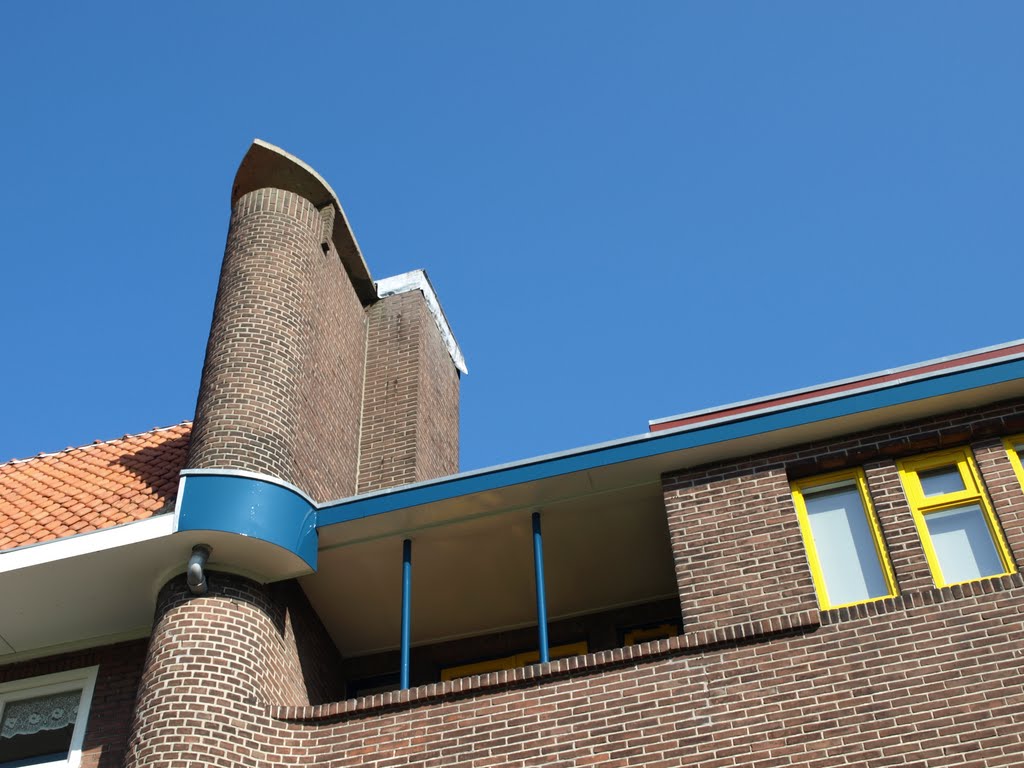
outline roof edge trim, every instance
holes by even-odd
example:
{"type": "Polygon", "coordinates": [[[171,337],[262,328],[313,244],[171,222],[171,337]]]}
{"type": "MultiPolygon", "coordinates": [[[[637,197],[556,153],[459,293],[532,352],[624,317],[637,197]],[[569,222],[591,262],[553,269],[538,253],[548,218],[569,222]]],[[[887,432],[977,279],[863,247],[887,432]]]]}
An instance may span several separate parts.
{"type": "Polygon", "coordinates": [[[382,279],[376,282],[376,291],[379,299],[419,289],[423,293],[428,310],[441,334],[448,352],[456,368],[463,374],[468,374],[465,359],[425,270],[418,269],[382,279]]]}
{"type": "Polygon", "coordinates": [[[910,403],[993,385],[1024,379],[1024,360],[1014,358],[966,367],[954,372],[925,376],[812,402],[804,401],[787,407],[754,414],[747,413],[658,432],[651,432],[562,452],[338,500],[319,505],[320,513],[319,526],[325,526],[404,508],[541,479],[715,443],[910,403]]]}
{"type": "Polygon", "coordinates": [[[175,529],[174,514],[163,513],[146,519],[122,524],[110,528],[87,532],[49,541],[26,545],[0,553],[0,573],[7,572],[55,561],[103,551],[127,545],[135,544],[173,534],[175,529]]]}
{"type": "Polygon", "coordinates": [[[691,422],[710,423],[716,414],[726,415],[743,408],[743,416],[799,404],[790,402],[796,398],[801,402],[812,402],[830,398],[847,396],[858,391],[864,391],[928,376],[938,376],[968,367],[989,364],[997,360],[1024,357],[1024,338],[1013,341],[870,373],[768,395],[654,419],[648,421],[649,428],[653,431],[672,429],[675,422],[691,422]],[[959,367],[952,364],[970,358],[983,358],[959,367]],[[817,392],[823,393],[819,398],[812,397],[817,392]],[[762,409],[755,407],[761,404],[767,405],[762,409]],[[917,376],[913,375],[913,371],[922,371],[917,376]],[[844,388],[839,391],[827,392],[839,388],[844,388]],[[767,406],[771,403],[780,403],[775,406],[767,406]],[[863,387],[854,386],[863,382],[863,387]],[[1005,350],[1006,354],[996,354],[1005,350]],[[905,373],[909,376],[899,376],[905,373]]]}

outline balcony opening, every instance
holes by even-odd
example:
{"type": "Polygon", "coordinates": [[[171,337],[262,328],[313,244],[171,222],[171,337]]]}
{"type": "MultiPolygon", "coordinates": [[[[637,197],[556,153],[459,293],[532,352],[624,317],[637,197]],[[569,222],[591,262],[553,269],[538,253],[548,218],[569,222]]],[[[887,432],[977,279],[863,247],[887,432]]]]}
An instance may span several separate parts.
{"type": "Polygon", "coordinates": [[[348,698],[399,688],[399,659],[402,540],[412,538],[412,556],[410,686],[416,686],[535,663],[539,652],[531,514],[541,509],[550,656],[555,658],[612,649],[680,633],[682,620],[660,483],[654,483],[497,512],[460,510],[463,514],[414,527],[397,520],[374,520],[345,532],[348,540],[321,550],[319,572],[302,580],[303,587],[343,656],[344,689],[348,698]]]}

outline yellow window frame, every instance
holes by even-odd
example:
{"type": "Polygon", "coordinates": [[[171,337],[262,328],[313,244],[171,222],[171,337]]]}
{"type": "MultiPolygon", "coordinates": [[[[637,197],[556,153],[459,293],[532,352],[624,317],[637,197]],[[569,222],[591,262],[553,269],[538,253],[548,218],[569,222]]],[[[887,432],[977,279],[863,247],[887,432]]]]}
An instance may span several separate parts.
{"type": "Polygon", "coordinates": [[[865,474],[861,468],[812,477],[791,483],[791,489],[796,509],[806,555],[811,572],[819,605],[822,610],[827,610],[877,601],[893,597],[897,594],[896,580],[877,516],[872,503],[865,474]],[[862,503],[887,590],[887,594],[865,600],[839,604],[834,604],[829,600],[824,574],[813,537],[806,502],[806,495],[816,492],[832,490],[851,486],[856,487],[862,503]]]}
{"type": "Polygon", "coordinates": [[[940,588],[962,583],[968,583],[1015,573],[1016,569],[1006,540],[984,488],[980,473],[969,448],[962,448],[941,451],[898,461],[897,466],[900,478],[935,585],[940,588]],[[925,518],[930,513],[961,507],[971,504],[978,504],[1004,571],[984,577],[956,582],[947,582],[944,577],[930,535],[925,518]],[[918,473],[949,466],[956,466],[965,490],[939,495],[925,496],[918,473]]]}
{"type": "Polygon", "coordinates": [[[1020,485],[1024,488],[1024,468],[1020,456],[1021,449],[1024,448],[1024,435],[1014,435],[1004,439],[1003,444],[1020,485]]]}
{"type": "Polygon", "coordinates": [[[679,631],[677,624],[665,623],[660,625],[652,627],[634,629],[625,633],[624,640],[624,646],[631,646],[639,643],[676,636],[679,631]]]}
{"type": "MultiPolygon", "coordinates": [[[[492,659],[446,668],[441,671],[441,681],[444,682],[459,678],[483,674],[508,669],[512,669],[539,662],[540,655],[539,651],[535,650],[514,655],[492,659]]],[[[549,656],[550,660],[585,654],[589,651],[586,640],[574,643],[562,645],[549,648],[549,656]]]]}

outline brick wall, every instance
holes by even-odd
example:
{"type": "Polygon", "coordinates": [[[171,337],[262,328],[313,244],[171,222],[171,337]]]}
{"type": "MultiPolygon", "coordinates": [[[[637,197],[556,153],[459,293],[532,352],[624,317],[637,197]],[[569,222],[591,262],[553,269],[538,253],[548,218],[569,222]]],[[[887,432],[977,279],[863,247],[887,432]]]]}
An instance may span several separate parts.
{"type": "Polygon", "coordinates": [[[897,472],[895,460],[953,446],[970,445],[1017,562],[1024,556],[1021,491],[998,437],[1024,430],[1024,404],[1008,403],[956,413],[747,459],[671,473],[663,477],[664,493],[686,631],[701,631],[816,608],[816,599],[788,481],[849,468],[863,467],[901,594],[932,588],[932,579],[897,472]]]}
{"type": "Polygon", "coordinates": [[[118,768],[122,766],[127,745],[135,700],[146,652],[147,640],[139,640],[0,666],[0,683],[98,665],[99,668],[83,746],[82,768],[118,768]]]}
{"type": "Polygon", "coordinates": [[[330,239],[334,208],[318,209],[306,199],[284,190],[265,188],[241,196],[234,206],[196,411],[188,468],[250,469],[296,484],[319,502],[453,473],[458,471],[459,376],[420,290],[385,297],[364,309],[330,239]]]}
{"type": "Polygon", "coordinates": [[[195,765],[236,766],[261,764],[263,754],[274,747],[258,729],[268,702],[287,702],[300,707],[338,696],[340,658],[295,582],[267,587],[237,576],[213,572],[208,574],[209,592],[201,597],[190,594],[183,575],[169,581],[157,597],[156,620],[142,677],[126,766],[176,766],[195,765]]]}
{"type": "Polygon", "coordinates": [[[419,363],[419,406],[417,414],[417,465],[416,480],[421,481],[457,473],[459,469],[459,413],[460,377],[436,324],[426,311],[426,303],[417,290],[422,309],[424,327],[420,337],[420,346],[417,356],[419,363]]]}
{"type": "Polygon", "coordinates": [[[331,219],[298,195],[278,189],[260,189],[238,198],[233,211],[197,407],[188,467],[256,470],[296,484],[319,501],[341,497],[354,492],[365,342],[365,320],[362,307],[328,236],[331,219]]]}
{"type": "Polygon", "coordinates": [[[358,492],[362,493],[458,472],[458,411],[459,377],[420,290],[385,297],[367,309],[369,321],[358,492]]]}
{"type": "Polygon", "coordinates": [[[466,694],[451,692],[388,708],[372,707],[346,714],[331,714],[329,709],[284,713],[296,717],[288,730],[278,725],[274,732],[287,740],[294,763],[280,759],[273,763],[329,766],[590,766],[700,766],[704,768],[772,768],[783,765],[829,768],[838,765],[903,766],[1020,766],[1024,747],[1024,686],[1019,639],[1023,627],[1021,578],[964,597],[935,589],[872,617],[848,618],[826,615],[825,622],[773,633],[762,627],[751,637],[670,648],[677,643],[660,640],[646,658],[630,659],[607,652],[589,668],[539,678],[529,677],[466,694]]]}
{"type": "Polygon", "coordinates": [[[1022,430],[1022,405],[1010,403],[876,431],[779,453],[665,475],[665,491],[686,631],[678,637],[498,673],[340,702],[306,705],[294,684],[304,651],[289,639],[281,595],[242,579],[214,576],[211,596],[191,599],[178,579],[163,590],[147,669],[131,766],[176,765],[175,754],[209,765],[324,766],[491,766],[566,765],[746,767],[789,765],[980,766],[1020,765],[1024,751],[1024,577],[1018,574],[942,589],[934,589],[922,568],[919,543],[907,532],[909,512],[893,477],[894,459],[952,445],[970,444],[1017,560],[1024,542],[1024,495],[996,438],[1022,430]],[[789,479],[864,465],[899,582],[899,596],[863,605],[818,612],[789,493],[789,479]]]}

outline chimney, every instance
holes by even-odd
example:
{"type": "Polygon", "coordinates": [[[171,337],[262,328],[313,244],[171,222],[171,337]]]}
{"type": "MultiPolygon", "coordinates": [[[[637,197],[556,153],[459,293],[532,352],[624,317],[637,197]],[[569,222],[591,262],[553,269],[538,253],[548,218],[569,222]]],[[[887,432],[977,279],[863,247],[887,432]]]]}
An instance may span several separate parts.
{"type": "Polygon", "coordinates": [[[231,220],[197,405],[187,469],[253,472],[295,486],[318,503],[458,471],[458,392],[463,360],[425,273],[413,272],[374,284],[338,199],[327,183],[301,160],[257,139],[243,159],[233,186],[231,220]]]}

